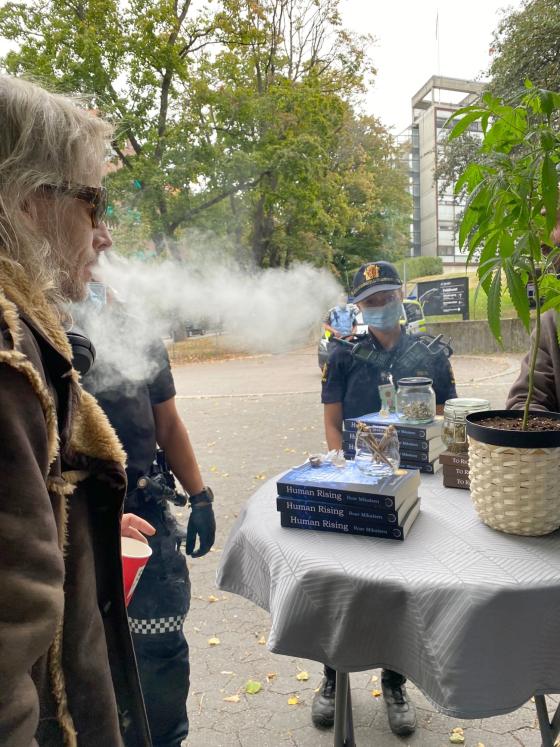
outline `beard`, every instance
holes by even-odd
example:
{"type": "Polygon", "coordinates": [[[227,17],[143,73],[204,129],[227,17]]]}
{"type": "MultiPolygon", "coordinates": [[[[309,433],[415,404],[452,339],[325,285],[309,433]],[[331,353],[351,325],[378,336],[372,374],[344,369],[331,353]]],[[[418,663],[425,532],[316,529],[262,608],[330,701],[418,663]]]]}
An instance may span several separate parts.
{"type": "Polygon", "coordinates": [[[60,293],[67,301],[74,302],[80,302],[85,300],[88,294],[87,289],[87,283],[81,279],[73,278],[69,275],[65,275],[61,278],[60,289],[60,293]]]}
{"type": "Polygon", "coordinates": [[[85,268],[87,261],[72,256],[73,261],[69,262],[66,255],[63,250],[52,248],[50,260],[53,266],[57,268],[55,275],[55,291],[62,300],[69,302],[79,302],[84,300],[87,296],[87,281],[85,278],[85,268]]]}

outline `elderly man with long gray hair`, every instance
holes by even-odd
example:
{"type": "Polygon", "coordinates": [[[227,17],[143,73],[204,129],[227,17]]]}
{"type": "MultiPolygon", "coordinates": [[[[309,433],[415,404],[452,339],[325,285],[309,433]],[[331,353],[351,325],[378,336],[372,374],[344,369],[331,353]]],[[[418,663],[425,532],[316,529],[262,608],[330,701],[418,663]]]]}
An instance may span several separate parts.
{"type": "MultiPolygon", "coordinates": [[[[121,514],[125,490],[124,453],[110,425],[93,398],[82,390],[72,364],[72,353],[65,331],[63,305],[67,300],[81,300],[102,247],[95,244],[94,228],[102,222],[107,198],[100,182],[112,130],[103,120],[63,97],[21,80],[0,76],[0,744],[13,747],[147,747],[150,742],[126,616],[120,555],[121,514]]],[[[130,533],[150,530],[127,516],[130,533]]]]}

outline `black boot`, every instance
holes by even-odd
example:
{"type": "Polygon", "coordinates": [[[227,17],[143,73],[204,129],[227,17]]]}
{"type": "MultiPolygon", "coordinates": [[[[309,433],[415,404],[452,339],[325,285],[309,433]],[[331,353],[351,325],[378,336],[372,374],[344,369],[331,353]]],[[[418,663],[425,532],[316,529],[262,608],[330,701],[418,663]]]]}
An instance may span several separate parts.
{"type": "Polygon", "coordinates": [[[397,673],[384,670],[382,677],[382,689],[386,707],[390,727],[392,732],[399,736],[406,736],[412,734],[416,728],[416,712],[414,704],[408,700],[405,684],[406,679],[397,673]]]}
{"type": "Polygon", "coordinates": [[[335,709],[336,677],[336,671],[325,665],[324,672],[324,676],[318,691],[314,696],[311,709],[312,721],[315,726],[322,728],[329,728],[334,725],[335,709]]]}

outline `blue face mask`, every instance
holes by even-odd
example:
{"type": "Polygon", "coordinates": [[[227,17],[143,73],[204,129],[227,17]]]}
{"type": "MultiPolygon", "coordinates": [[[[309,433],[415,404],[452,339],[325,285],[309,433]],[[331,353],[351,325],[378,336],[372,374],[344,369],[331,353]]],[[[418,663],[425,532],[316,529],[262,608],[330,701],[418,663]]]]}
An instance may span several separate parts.
{"type": "Polygon", "coordinates": [[[106,286],[101,283],[93,281],[87,284],[88,294],[88,301],[96,312],[99,312],[103,309],[107,302],[106,286]]]}
{"type": "Polygon", "coordinates": [[[386,330],[394,328],[398,324],[402,314],[402,305],[401,301],[397,299],[381,307],[367,307],[362,310],[362,315],[364,324],[380,330],[386,330]]]}

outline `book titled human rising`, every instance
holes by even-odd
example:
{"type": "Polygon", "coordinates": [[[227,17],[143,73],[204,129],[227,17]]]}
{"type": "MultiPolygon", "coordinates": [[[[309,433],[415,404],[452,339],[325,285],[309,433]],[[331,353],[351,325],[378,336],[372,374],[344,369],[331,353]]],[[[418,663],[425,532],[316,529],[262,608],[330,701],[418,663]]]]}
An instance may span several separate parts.
{"type": "Polygon", "coordinates": [[[277,482],[278,493],[281,497],[311,499],[325,502],[376,507],[395,510],[413,493],[417,491],[420,481],[419,471],[399,470],[396,474],[379,476],[366,474],[360,470],[354,462],[350,461],[342,468],[330,464],[314,467],[307,463],[288,471],[277,482]]]}

